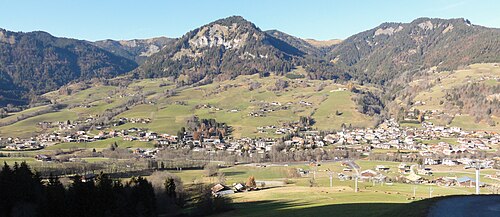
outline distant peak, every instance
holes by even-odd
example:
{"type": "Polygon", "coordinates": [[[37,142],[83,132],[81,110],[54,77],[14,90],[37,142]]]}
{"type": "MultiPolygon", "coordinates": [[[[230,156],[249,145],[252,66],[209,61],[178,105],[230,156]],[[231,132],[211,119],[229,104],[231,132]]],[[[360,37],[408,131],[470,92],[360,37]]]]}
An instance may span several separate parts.
{"type": "Polygon", "coordinates": [[[253,23],[247,20],[241,16],[232,16],[224,18],[215,21],[212,23],[214,23],[227,26],[234,24],[232,23],[243,24],[249,24],[255,26],[253,23]]]}

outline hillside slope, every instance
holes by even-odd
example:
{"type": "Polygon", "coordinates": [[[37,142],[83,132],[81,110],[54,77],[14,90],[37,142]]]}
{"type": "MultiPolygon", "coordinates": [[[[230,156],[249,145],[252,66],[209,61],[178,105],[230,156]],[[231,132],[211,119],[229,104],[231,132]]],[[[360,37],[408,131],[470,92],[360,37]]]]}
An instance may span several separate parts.
{"type": "MultiPolygon", "coordinates": [[[[88,118],[98,118],[103,120],[96,123],[116,121],[120,118],[143,119],[149,118],[151,123],[127,123],[116,128],[127,129],[133,127],[146,128],[156,132],[175,134],[182,127],[186,125],[186,120],[195,114],[201,118],[214,118],[219,122],[224,122],[232,126],[234,130],[232,135],[236,137],[278,137],[284,135],[275,133],[280,128],[286,127],[288,123],[298,122],[300,117],[311,116],[315,121],[313,128],[325,130],[334,129],[340,129],[342,124],[363,127],[373,126],[373,118],[359,113],[354,98],[356,94],[345,90],[345,86],[328,81],[311,81],[307,79],[289,79],[283,76],[273,76],[261,78],[257,75],[244,75],[232,80],[223,81],[197,87],[185,87],[177,88],[173,82],[165,78],[141,79],[120,87],[97,83],[82,90],[76,90],[73,84],[63,88],[73,89],[69,94],[63,95],[56,91],[45,94],[44,97],[69,106],[53,112],[35,116],[0,128],[0,136],[8,135],[14,137],[30,137],[43,132],[51,132],[51,127],[43,128],[38,122],[77,121],[84,121],[88,118]],[[288,84],[277,89],[277,85],[284,81],[288,84]],[[119,110],[125,106],[127,110],[119,110]]],[[[15,114],[0,120],[0,125],[4,122],[15,119],[34,111],[43,109],[38,107],[15,114]]]]}
{"type": "Polygon", "coordinates": [[[117,56],[84,41],[64,38],[58,38],[44,32],[31,32],[27,33],[17,32],[11,32],[0,28],[0,105],[4,106],[9,103],[18,104],[23,104],[34,98],[38,95],[56,89],[65,84],[72,81],[97,77],[109,78],[129,71],[137,67],[136,63],[122,57],[117,56]]]}

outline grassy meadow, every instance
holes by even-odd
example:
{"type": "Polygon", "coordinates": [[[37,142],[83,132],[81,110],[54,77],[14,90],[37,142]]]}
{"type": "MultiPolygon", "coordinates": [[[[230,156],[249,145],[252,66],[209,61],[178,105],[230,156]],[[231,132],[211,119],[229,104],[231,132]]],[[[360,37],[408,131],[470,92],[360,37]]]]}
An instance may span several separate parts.
{"type": "MultiPolygon", "coordinates": [[[[258,191],[238,193],[229,196],[234,200],[234,210],[214,216],[344,216],[368,216],[401,215],[401,209],[416,209],[411,211],[417,214],[426,206],[409,204],[416,201],[412,200],[414,189],[417,200],[430,198],[429,192],[432,188],[432,197],[469,194],[474,192],[474,188],[452,187],[429,185],[419,185],[395,183],[389,184],[374,184],[370,182],[358,182],[359,192],[354,193],[354,180],[340,181],[336,176],[343,168],[339,162],[321,164],[317,169],[316,180],[317,187],[308,187],[313,174],[306,177],[289,178],[288,171],[295,168],[312,169],[308,164],[278,165],[263,167],[259,167],[248,165],[241,165],[223,169],[227,184],[242,182],[244,183],[249,176],[254,176],[258,183],[264,181],[270,184],[258,191]],[[330,187],[327,169],[334,170],[333,187],[330,187]],[[285,181],[289,184],[274,184],[285,181]]],[[[183,171],[169,171],[181,178],[185,185],[202,182],[211,183],[217,182],[218,177],[206,177],[203,170],[187,170],[183,171]]],[[[384,175],[391,177],[398,177],[397,167],[399,163],[393,162],[371,161],[356,161],[362,170],[367,169],[374,169],[376,165],[385,165],[391,169],[384,175]]],[[[453,173],[436,173],[440,175],[466,175],[474,177],[462,168],[452,167],[453,173]]],[[[495,181],[481,177],[482,181],[490,183],[495,181]]],[[[451,168],[435,167],[436,170],[446,170],[451,168]]],[[[481,189],[482,193],[488,193],[488,189],[481,189]]],[[[484,175],[495,171],[485,171],[484,175]]]]}
{"type": "MultiPolygon", "coordinates": [[[[257,127],[273,125],[279,127],[286,122],[298,121],[300,116],[312,116],[316,122],[315,127],[322,130],[339,129],[342,123],[350,124],[361,127],[372,126],[371,118],[358,112],[353,99],[353,93],[341,90],[344,86],[330,81],[312,81],[305,79],[291,79],[275,76],[260,78],[256,75],[249,76],[240,76],[232,80],[210,84],[198,87],[188,87],[177,90],[175,95],[166,98],[164,94],[167,90],[174,89],[174,84],[166,79],[150,79],[138,80],[124,88],[98,85],[67,95],[61,95],[56,91],[45,94],[45,97],[67,105],[86,105],[84,106],[73,106],[58,111],[29,118],[4,127],[0,127],[0,136],[20,137],[27,138],[41,132],[51,132],[52,129],[42,129],[36,124],[43,121],[73,121],[98,116],[108,109],[112,109],[122,104],[139,92],[146,95],[146,100],[153,102],[131,107],[114,118],[149,118],[153,121],[148,124],[130,123],[115,128],[119,129],[126,129],[136,127],[144,128],[161,133],[175,134],[185,123],[185,118],[196,115],[202,118],[214,118],[219,122],[224,122],[233,127],[233,137],[279,137],[272,131],[258,132],[257,127]],[[273,102],[280,103],[282,106],[268,106],[274,111],[266,112],[264,117],[251,117],[249,113],[256,112],[273,102]],[[290,87],[282,91],[270,91],[278,79],[288,80],[290,87]],[[260,83],[260,87],[250,91],[249,87],[251,81],[260,83]],[[323,82],[324,88],[320,90],[316,87],[323,82]],[[310,103],[310,105],[301,104],[300,101],[310,103]],[[200,105],[209,105],[206,109],[200,105]],[[337,111],[343,114],[336,115],[337,111]]],[[[27,112],[44,108],[43,106],[12,114],[4,119],[13,119],[27,112]]]]}

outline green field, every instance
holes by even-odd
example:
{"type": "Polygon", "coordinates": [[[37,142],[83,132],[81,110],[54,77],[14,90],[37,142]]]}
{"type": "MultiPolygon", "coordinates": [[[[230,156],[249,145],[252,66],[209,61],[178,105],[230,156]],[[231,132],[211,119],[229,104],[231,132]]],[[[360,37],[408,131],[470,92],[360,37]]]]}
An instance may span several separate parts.
{"type": "Polygon", "coordinates": [[[43,129],[37,124],[40,122],[50,122],[72,120],[76,120],[77,116],[74,112],[67,110],[63,110],[61,111],[44,114],[26,119],[4,127],[0,127],[0,137],[30,137],[35,136],[39,133],[44,132],[52,132],[54,129],[43,129]]]}
{"type": "MultiPolygon", "coordinates": [[[[309,165],[303,164],[284,166],[257,167],[253,166],[237,166],[220,170],[225,173],[227,184],[243,182],[250,176],[255,176],[257,181],[281,181],[286,179],[293,184],[287,184],[280,187],[270,186],[259,191],[247,192],[230,195],[235,204],[234,210],[214,216],[385,216],[419,216],[419,212],[426,208],[427,203],[407,204],[414,201],[409,199],[413,196],[414,187],[417,199],[424,199],[429,198],[429,191],[432,187],[432,197],[451,195],[473,194],[474,188],[450,187],[431,185],[419,185],[395,183],[388,185],[375,184],[368,182],[359,182],[360,192],[354,193],[354,181],[340,181],[334,175],[333,188],[329,187],[329,179],[325,169],[330,169],[338,174],[343,168],[339,163],[327,163],[320,166],[316,175],[316,181],[319,187],[309,187],[309,181],[312,176],[299,178],[287,178],[287,169],[299,167],[306,169],[310,169],[309,165]],[[399,212],[407,212],[411,211],[414,215],[399,212]]],[[[211,178],[203,176],[203,170],[187,170],[182,172],[176,171],[171,172],[183,179],[185,186],[191,183],[204,182],[213,183],[218,181],[216,177],[211,178]]],[[[399,163],[395,162],[365,161],[357,161],[362,170],[367,169],[374,169],[376,165],[382,164],[390,168],[386,175],[393,178],[399,174],[396,170],[399,163]]],[[[458,175],[468,175],[463,169],[456,168],[458,175]]],[[[490,183],[494,180],[483,179],[484,182],[490,183]]],[[[488,193],[487,189],[481,189],[482,193],[488,193]]]]}
{"type": "Polygon", "coordinates": [[[93,149],[100,150],[110,148],[110,146],[116,142],[119,146],[119,148],[153,148],[154,144],[151,142],[128,141],[125,141],[121,138],[117,137],[116,138],[112,138],[104,140],[94,141],[96,142],[80,143],[62,143],[47,147],[45,150],[56,150],[60,149],[63,150],[67,150],[72,148],[76,148],[93,149]]]}
{"type": "MultiPolygon", "coordinates": [[[[371,118],[358,112],[352,98],[354,94],[347,91],[338,91],[343,85],[336,84],[330,81],[312,81],[305,79],[291,79],[275,76],[260,78],[256,75],[250,76],[240,76],[233,80],[210,84],[198,87],[189,87],[177,90],[176,95],[166,98],[164,94],[167,90],[173,89],[174,85],[166,79],[152,79],[136,80],[125,88],[119,88],[112,86],[95,85],[87,89],[76,92],[70,95],[61,95],[56,91],[45,94],[47,98],[69,105],[89,105],[90,107],[75,106],[55,112],[30,118],[5,127],[0,127],[0,136],[22,137],[26,138],[41,132],[50,132],[54,129],[42,129],[37,124],[42,121],[61,121],[83,119],[100,115],[105,111],[121,105],[136,94],[140,93],[147,95],[146,99],[154,102],[130,107],[124,112],[114,117],[141,118],[149,118],[153,121],[148,124],[130,123],[115,128],[119,129],[127,129],[133,127],[145,128],[155,132],[175,134],[185,123],[185,118],[196,115],[202,118],[214,118],[219,122],[224,122],[233,127],[233,137],[279,137],[272,131],[258,133],[257,127],[273,125],[279,127],[286,122],[298,121],[300,116],[312,116],[316,122],[315,127],[322,130],[339,129],[342,124],[364,127],[372,125],[371,118]],[[265,117],[250,117],[250,112],[258,112],[265,105],[277,101],[288,108],[283,109],[278,106],[270,106],[274,111],[265,113],[265,117]],[[269,91],[278,79],[288,80],[290,87],[280,92],[269,91]],[[250,92],[249,88],[250,82],[260,82],[260,87],[250,92]],[[318,91],[315,87],[324,82],[322,90],[318,91]],[[308,106],[300,104],[300,100],[312,104],[308,106]],[[208,105],[212,108],[200,108],[199,105],[208,105]],[[341,111],[342,115],[335,115],[336,111],[341,111]]],[[[6,118],[10,119],[29,111],[24,111],[6,118]]],[[[33,111],[43,107],[29,109],[33,111]]],[[[68,146],[63,143],[61,147],[68,146]]]]}

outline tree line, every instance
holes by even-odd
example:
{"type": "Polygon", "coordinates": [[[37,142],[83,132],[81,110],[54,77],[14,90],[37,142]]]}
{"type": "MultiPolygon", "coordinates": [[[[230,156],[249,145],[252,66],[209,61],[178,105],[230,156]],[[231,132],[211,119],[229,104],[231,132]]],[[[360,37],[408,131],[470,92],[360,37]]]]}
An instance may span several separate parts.
{"type": "Polygon", "coordinates": [[[112,216],[127,217],[152,217],[160,215],[165,216],[201,216],[224,210],[230,207],[229,200],[225,198],[216,198],[211,195],[210,186],[202,184],[196,185],[188,189],[186,194],[179,178],[172,176],[150,176],[154,179],[160,178],[161,186],[155,186],[144,177],[133,177],[125,182],[118,180],[112,179],[107,175],[102,173],[94,177],[76,175],[71,178],[70,184],[65,186],[57,176],[51,175],[44,180],[38,173],[32,171],[27,164],[23,162],[12,167],[5,163],[0,172],[0,217],[34,216],[39,217],[49,216],[54,217],[63,216],[86,217],[112,216]]]}

